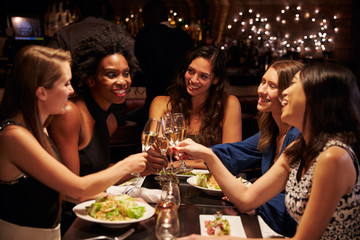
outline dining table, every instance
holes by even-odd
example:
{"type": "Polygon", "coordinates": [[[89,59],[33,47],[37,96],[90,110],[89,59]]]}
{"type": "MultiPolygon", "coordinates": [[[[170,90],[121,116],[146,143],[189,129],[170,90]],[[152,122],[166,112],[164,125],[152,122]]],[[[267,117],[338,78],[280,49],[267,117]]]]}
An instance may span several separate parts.
{"type": "MultiPolygon", "coordinates": [[[[218,196],[210,195],[202,190],[191,185],[186,181],[187,177],[179,177],[179,186],[181,197],[181,203],[178,209],[178,214],[180,229],[179,237],[186,236],[192,234],[200,234],[201,231],[199,215],[213,215],[220,211],[222,215],[239,216],[241,219],[242,225],[247,237],[262,237],[262,235],[258,219],[256,215],[241,214],[234,205],[218,196]]],[[[135,231],[125,239],[150,240],[156,239],[155,231],[156,219],[155,215],[145,220],[125,227],[113,228],[89,221],[84,220],[78,217],[66,232],[62,238],[63,240],[88,239],[98,236],[106,236],[113,237],[121,235],[133,228],[135,231]]],[[[161,189],[160,183],[155,178],[156,175],[150,175],[145,178],[141,187],[149,189],[161,189]]],[[[152,207],[156,207],[156,203],[149,203],[152,207]]],[[[233,229],[242,226],[232,226],[233,229]]]]}

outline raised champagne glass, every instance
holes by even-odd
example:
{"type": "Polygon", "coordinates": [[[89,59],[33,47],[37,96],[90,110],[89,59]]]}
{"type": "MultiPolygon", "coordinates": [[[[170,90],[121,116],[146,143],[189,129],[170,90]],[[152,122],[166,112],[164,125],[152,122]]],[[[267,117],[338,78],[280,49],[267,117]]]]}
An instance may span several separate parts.
{"type": "Polygon", "coordinates": [[[174,167],[173,162],[173,151],[172,147],[174,147],[177,145],[178,139],[178,133],[177,133],[175,128],[174,127],[173,118],[173,114],[169,113],[168,113],[164,116],[163,116],[161,121],[163,125],[165,136],[168,140],[170,149],[169,153],[170,165],[166,170],[168,173],[177,173],[177,169],[174,167]]]}
{"type": "MultiPolygon", "coordinates": [[[[151,118],[150,118],[145,125],[141,135],[142,151],[143,152],[147,152],[151,147],[156,140],[159,131],[160,123],[158,120],[151,118]]],[[[133,173],[131,174],[137,178],[137,179],[134,184],[137,187],[138,179],[142,177],[141,176],[140,173],[133,173]]]]}
{"type": "MultiPolygon", "coordinates": [[[[178,143],[178,142],[182,141],[187,138],[187,130],[185,118],[183,114],[181,113],[174,113],[173,115],[174,129],[175,127],[177,134],[178,132],[178,138],[177,145],[178,143]]],[[[183,173],[188,172],[193,170],[194,169],[186,165],[185,160],[183,160],[179,159],[180,163],[180,166],[178,171],[179,173],[183,173]]]]}

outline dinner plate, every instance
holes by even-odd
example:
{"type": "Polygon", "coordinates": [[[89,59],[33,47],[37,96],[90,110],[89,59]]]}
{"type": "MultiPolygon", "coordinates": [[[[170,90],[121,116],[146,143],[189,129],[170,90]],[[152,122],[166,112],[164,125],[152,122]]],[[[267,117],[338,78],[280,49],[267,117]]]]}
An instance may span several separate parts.
{"type": "Polygon", "coordinates": [[[131,224],[139,222],[147,219],[153,216],[155,212],[155,209],[149,205],[145,203],[136,201],[136,203],[140,206],[141,206],[145,207],[145,211],[142,217],[125,221],[110,221],[97,219],[92,217],[87,213],[86,208],[88,206],[89,206],[96,201],[94,200],[91,200],[84,202],[77,205],[73,208],[73,210],[77,217],[78,217],[86,221],[97,223],[98,223],[104,226],[114,228],[119,228],[126,227],[131,224]]]}
{"type": "MultiPolygon", "coordinates": [[[[240,216],[222,215],[223,220],[224,219],[227,219],[230,225],[230,236],[233,236],[245,238],[247,237],[244,229],[243,226],[240,216]]],[[[199,215],[200,225],[200,231],[202,236],[209,236],[207,233],[207,229],[205,226],[205,221],[210,220],[214,220],[214,215],[199,215]]]]}
{"type": "Polygon", "coordinates": [[[223,195],[222,190],[218,189],[211,189],[203,187],[197,185],[197,177],[195,176],[193,176],[187,179],[187,181],[188,183],[194,187],[195,187],[202,190],[203,191],[207,194],[209,195],[216,196],[221,196],[223,195]]]}
{"type": "MultiPolygon", "coordinates": [[[[180,179],[186,179],[194,176],[198,173],[209,173],[209,171],[204,169],[194,169],[190,172],[193,174],[186,174],[178,173],[174,175],[176,176],[180,179]]],[[[160,175],[158,172],[156,175],[160,175]]]]}
{"type": "MultiPolygon", "coordinates": [[[[211,189],[203,187],[197,185],[197,177],[195,176],[193,176],[189,178],[188,177],[187,181],[189,184],[199,189],[200,189],[209,195],[216,196],[223,196],[223,193],[221,189],[211,189]]],[[[250,182],[244,179],[242,179],[242,180],[245,185],[249,187],[251,184],[250,182]]]]}
{"type": "Polygon", "coordinates": [[[209,173],[209,171],[204,169],[194,169],[190,172],[193,174],[181,174],[183,173],[174,174],[180,178],[187,178],[195,176],[198,173],[209,173]]]}

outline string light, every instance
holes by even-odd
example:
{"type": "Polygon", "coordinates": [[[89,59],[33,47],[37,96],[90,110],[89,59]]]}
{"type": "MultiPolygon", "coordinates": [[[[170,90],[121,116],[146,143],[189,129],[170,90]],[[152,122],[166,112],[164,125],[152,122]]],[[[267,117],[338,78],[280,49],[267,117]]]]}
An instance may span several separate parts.
{"type": "Polygon", "coordinates": [[[319,8],[312,9],[305,9],[300,5],[287,5],[280,9],[280,14],[273,19],[266,17],[261,12],[253,13],[257,10],[251,9],[239,11],[237,17],[233,18],[233,25],[229,24],[225,39],[227,46],[231,46],[232,39],[244,39],[251,40],[253,46],[257,46],[261,48],[265,48],[271,51],[276,55],[280,57],[290,51],[302,52],[323,51],[331,51],[334,44],[334,34],[338,33],[339,29],[337,25],[338,15],[332,15],[330,18],[323,16],[319,8]],[[300,33],[305,33],[303,37],[299,37],[300,33]]]}

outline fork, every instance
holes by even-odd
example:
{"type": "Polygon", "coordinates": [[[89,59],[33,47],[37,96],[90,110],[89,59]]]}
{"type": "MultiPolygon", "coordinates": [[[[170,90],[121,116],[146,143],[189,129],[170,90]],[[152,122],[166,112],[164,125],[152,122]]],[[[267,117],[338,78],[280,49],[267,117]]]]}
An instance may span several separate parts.
{"type": "Polygon", "coordinates": [[[89,238],[83,239],[86,240],[99,240],[103,239],[114,240],[123,240],[130,236],[135,230],[133,229],[135,228],[132,228],[128,230],[128,231],[121,235],[116,237],[112,237],[103,235],[89,238]]]}

